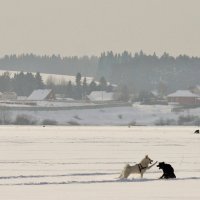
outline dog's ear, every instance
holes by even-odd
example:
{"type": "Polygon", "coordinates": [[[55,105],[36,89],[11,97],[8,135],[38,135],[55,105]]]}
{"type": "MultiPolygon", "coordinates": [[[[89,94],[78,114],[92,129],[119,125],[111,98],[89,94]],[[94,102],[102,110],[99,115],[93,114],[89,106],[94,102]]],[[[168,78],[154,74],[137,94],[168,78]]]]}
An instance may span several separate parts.
{"type": "Polygon", "coordinates": [[[145,158],[148,158],[148,155],[146,155],[145,158]]]}

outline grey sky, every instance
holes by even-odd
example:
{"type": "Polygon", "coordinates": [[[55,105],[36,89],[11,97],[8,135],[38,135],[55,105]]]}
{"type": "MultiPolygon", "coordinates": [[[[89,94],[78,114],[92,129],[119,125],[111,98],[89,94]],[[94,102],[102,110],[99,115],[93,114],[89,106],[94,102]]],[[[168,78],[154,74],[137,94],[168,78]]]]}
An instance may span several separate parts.
{"type": "Polygon", "coordinates": [[[173,55],[183,54],[184,53],[189,55],[200,56],[200,0],[0,0],[0,55],[15,53],[28,53],[32,52],[38,54],[60,54],[64,56],[79,55],[98,55],[103,51],[112,50],[115,52],[120,52],[127,50],[133,53],[142,49],[146,53],[151,54],[155,51],[159,55],[166,51],[173,55]]]}

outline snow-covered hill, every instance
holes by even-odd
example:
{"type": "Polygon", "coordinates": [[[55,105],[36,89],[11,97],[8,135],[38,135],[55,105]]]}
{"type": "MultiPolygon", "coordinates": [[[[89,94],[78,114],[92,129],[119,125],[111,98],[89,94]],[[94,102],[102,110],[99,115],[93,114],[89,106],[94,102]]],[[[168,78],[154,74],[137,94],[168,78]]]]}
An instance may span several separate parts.
{"type": "MultiPolygon", "coordinates": [[[[54,74],[40,73],[41,76],[44,82],[46,82],[48,78],[51,78],[56,84],[61,82],[63,80],[68,81],[72,81],[70,82],[75,83],[75,81],[76,77],[74,76],[68,75],[54,74]]],[[[8,71],[11,77],[15,76],[14,75],[14,74],[19,73],[21,72],[17,71],[8,71]]],[[[87,78],[87,82],[90,83],[93,79],[93,77],[85,77],[87,78]]],[[[4,70],[0,70],[0,75],[1,75],[6,72],[8,72],[4,70]]],[[[33,72],[32,74],[37,74],[33,72]]]]}

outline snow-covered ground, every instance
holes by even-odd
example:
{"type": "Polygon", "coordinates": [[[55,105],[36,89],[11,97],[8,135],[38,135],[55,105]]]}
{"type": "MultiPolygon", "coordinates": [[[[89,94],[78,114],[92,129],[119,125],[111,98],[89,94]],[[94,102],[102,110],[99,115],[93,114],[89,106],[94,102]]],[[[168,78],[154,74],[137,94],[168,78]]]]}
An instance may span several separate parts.
{"type": "Polygon", "coordinates": [[[11,127],[0,126],[0,189],[1,199],[6,200],[62,200],[66,199],[73,200],[85,200],[92,199],[99,200],[106,199],[119,200],[148,199],[152,200],[171,199],[175,200],[180,199],[195,200],[200,199],[200,194],[199,190],[200,186],[200,135],[192,133],[198,127],[88,127],[23,127],[9,126],[11,127]],[[116,179],[126,163],[134,164],[139,162],[146,154],[155,161],[164,161],[171,164],[174,168],[177,179],[173,180],[159,180],[158,178],[162,175],[162,171],[155,167],[145,173],[143,180],[138,176],[131,176],[128,181],[116,179]]]}
{"type": "MultiPolygon", "coordinates": [[[[194,115],[200,117],[199,112],[200,114],[200,108],[192,109],[188,109],[184,111],[178,112],[172,112],[173,106],[169,105],[145,105],[135,104],[131,107],[121,107],[90,109],[86,109],[83,104],[79,103],[69,103],[71,102],[65,104],[61,103],[55,104],[58,106],[73,106],[73,108],[68,110],[40,111],[39,110],[35,111],[26,111],[24,110],[10,111],[10,115],[11,115],[13,119],[20,114],[25,114],[35,119],[39,122],[44,121],[42,120],[49,119],[54,120],[58,122],[58,124],[66,125],[70,122],[74,122],[81,125],[127,125],[131,124],[142,125],[155,125],[160,119],[167,120],[173,120],[177,121],[180,116],[194,115]],[[82,108],[76,109],[75,106],[82,106],[82,108]]],[[[93,105],[95,104],[88,103],[87,105],[93,105]]],[[[44,101],[44,105],[46,105],[44,101]]]]}

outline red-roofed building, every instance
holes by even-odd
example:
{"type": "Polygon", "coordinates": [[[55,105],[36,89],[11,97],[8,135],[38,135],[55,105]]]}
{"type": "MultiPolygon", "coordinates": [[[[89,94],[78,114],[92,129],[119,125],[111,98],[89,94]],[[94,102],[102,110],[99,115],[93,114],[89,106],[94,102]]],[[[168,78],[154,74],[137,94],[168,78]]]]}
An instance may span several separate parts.
{"type": "Polygon", "coordinates": [[[176,103],[182,105],[199,105],[200,103],[200,96],[191,92],[192,91],[186,90],[177,90],[177,91],[173,93],[168,95],[167,98],[167,99],[169,103],[176,103]]]}

